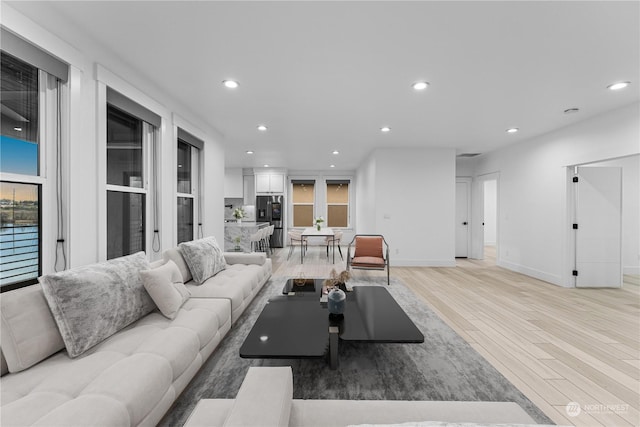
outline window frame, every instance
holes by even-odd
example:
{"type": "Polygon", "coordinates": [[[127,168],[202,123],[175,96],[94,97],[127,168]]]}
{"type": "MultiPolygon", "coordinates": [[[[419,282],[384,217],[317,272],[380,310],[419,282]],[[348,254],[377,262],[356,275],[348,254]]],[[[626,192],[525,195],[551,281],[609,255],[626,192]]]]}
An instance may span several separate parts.
{"type": "MultiPolygon", "coordinates": [[[[105,142],[104,150],[105,162],[105,201],[109,191],[120,193],[132,193],[144,195],[144,216],[143,221],[144,235],[143,239],[144,245],[142,249],[145,253],[149,253],[153,246],[154,231],[156,226],[154,223],[154,206],[157,202],[153,192],[155,189],[152,183],[156,181],[152,175],[155,171],[153,167],[153,152],[157,149],[156,136],[158,129],[153,125],[131,112],[112,104],[107,101],[105,109],[105,131],[108,129],[108,120],[107,120],[109,108],[114,108],[142,122],[142,174],[142,187],[136,187],[112,184],[108,183],[107,179],[109,167],[108,161],[107,132],[105,132],[105,142]]],[[[105,259],[109,259],[107,241],[105,241],[104,249],[105,259]]],[[[105,230],[108,223],[108,210],[105,210],[105,230]]],[[[125,256],[130,254],[122,254],[125,256]]]]}
{"type": "MultiPolygon", "coordinates": [[[[36,278],[11,283],[0,287],[0,293],[32,285],[38,283],[37,278],[45,272],[56,268],[55,261],[57,249],[56,243],[58,230],[58,218],[56,190],[56,183],[57,165],[56,160],[57,150],[62,150],[62,146],[57,144],[58,122],[58,114],[62,115],[62,99],[65,95],[65,85],[54,75],[23,58],[17,53],[4,51],[9,55],[37,69],[38,75],[38,174],[34,175],[0,172],[0,181],[4,182],[13,183],[36,185],[38,189],[38,270],[36,278]]],[[[60,119],[60,125],[65,123],[60,119]]]]}
{"type": "Polygon", "coordinates": [[[199,228],[201,222],[200,213],[201,194],[200,189],[200,184],[202,180],[200,178],[201,169],[200,164],[202,154],[202,150],[181,137],[176,137],[176,153],[180,143],[184,144],[190,147],[191,172],[190,176],[191,184],[191,193],[178,192],[178,156],[176,155],[176,195],[174,200],[176,200],[176,229],[175,238],[177,243],[180,243],[178,231],[179,229],[179,215],[177,211],[177,199],[184,198],[193,200],[192,213],[193,233],[191,240],[195,240],[199,235],[199,228]]]}
{"type": "Polygon", "coordinates": [[[351,214],[352,210],[352,179],[348,178],[343,179],[332,177],[328,177],[324,179],[325,195],[324,205],[325,203],[326,220],[327,226],[335,229],[344,230],[352,228],[351,214]],[[348,188],[347,195],[348,199],[346,203],[329,203],[328,198],[328,187],[331,181],[346,181],[348,188]],[[329,226],[329,206],[347,206],[347,225],[343,227],[329,226]]]}
{"type": "Polygon", "coordinates": [[[305,179],[295,178],[290,180],[290,184],[289,185],[291,197],[290,198],[290,213],[289,228],[305,228],[314,226],[314,220],[318,215],[318,211],[317,207],[318,201],[318,179],[314,178],[307,178],[305,179]],[[300,181],[305,181],[304,184],[311,185],[310,181],[313,181],[313,202],[309,203],[295,203],[294,198],[294,186],[300,184],[300,181]],[[294,213],[296,205],[308,206],[312,206],[312,219],[311,224],[307,225],[300,226],[296,226],[295,223],[294,213]]]}

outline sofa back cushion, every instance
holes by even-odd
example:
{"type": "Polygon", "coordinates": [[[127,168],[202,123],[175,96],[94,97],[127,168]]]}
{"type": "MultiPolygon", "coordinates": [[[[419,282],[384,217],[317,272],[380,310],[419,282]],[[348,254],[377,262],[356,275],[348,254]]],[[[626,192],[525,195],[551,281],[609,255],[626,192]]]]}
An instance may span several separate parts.
{"type": "Polygon", "coordinates": [[[166,262],[170,260],[174,262],[178,268],[182,276],[183,283],[187,283],[188,281],[192,280],[192,276],[188,266],[185,260],[180,251],[176,248],[172,248],[164,251],[162,255],[164,261],[166,262]]]}
{"type": "Polygon", "coordinates": [[[143,285],[139,275],[139,271],[149,269],[149,264],[143,251],[132,255],[116,258],[102,263],[94,264],[40,277],[39,279],[49,306],[59,329],[68,352],[71,357],[77,356],[155,309],[155,305],[143,285]]]}
{"type": "Polygon", "coordinates": [[[32,285],[3,293],[0,299],[0,333],[2,352],[4,354],[9,372],[19,372],[32,366],[64,348],[64,343],[46,300],[40,285],[32,285]]]}
{"type": "Polygon", "coordinates": [[[374,236],[357,236],[355,240],[355,250],[354,257],[366,257],[383,258],[383,241],[382,237],[374,236]]]}
{"type": "Polygon", "coordinates": [[[292,370],[290,366],[281,367],[250,367],[237,394],[234,404],[226,420],[224,425],[229,427],[244,426],[264,426],[285,427],[289,426],[290,416],[293,397],[293,383],[292,370]]]}
{"type": "Polygon", "coordinates": [[[226,268],[226,262],[222,252],[217,243],[215,237],[211,236],[205,238],[188,242],[179,243],[178,249],[183,256],[196,283],[201,284],[209,278],[226,268]]]}

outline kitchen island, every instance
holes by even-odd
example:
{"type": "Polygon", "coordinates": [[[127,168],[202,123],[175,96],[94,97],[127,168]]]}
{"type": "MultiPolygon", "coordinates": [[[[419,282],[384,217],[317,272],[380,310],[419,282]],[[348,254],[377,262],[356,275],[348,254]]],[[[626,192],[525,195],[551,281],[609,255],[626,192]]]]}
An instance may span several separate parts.
{"type": "Polygon", "coordinates": [[[244,221],[239,223],[235,222],[225,222],[224,233],[224,251],[234,251],[236,246],[236,238],[240,236],[240,251],[245,252],[251,252],[251,245],[249,237],[260,229],[271,225],[267,222],[244,221]]]}

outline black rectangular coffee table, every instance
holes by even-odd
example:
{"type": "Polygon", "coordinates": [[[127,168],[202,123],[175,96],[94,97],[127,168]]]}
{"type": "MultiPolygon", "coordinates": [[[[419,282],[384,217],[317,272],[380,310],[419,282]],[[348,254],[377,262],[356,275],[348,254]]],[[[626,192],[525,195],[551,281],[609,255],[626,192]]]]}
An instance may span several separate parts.
{"type": "MultiPolygon", "coordinates": [[[[270,299],[256,321],[240,349],[240,356],[244,358],[318,358],[329,357],[329,362],[332,368],[337,368],[338,340],[346,341],[379,343],[424,343],[424,336],[384,287],[375,286],[355,286],[352,292],[348,292],[343,318],[331,320],[326,305],[320,302],[322,279],[306,279],[314,282],[315,290],[311,291],[305,283],[306,291],[299,291],[270,299]]],[[[286,285],[283,291],[289,292],[286,285]]]]}

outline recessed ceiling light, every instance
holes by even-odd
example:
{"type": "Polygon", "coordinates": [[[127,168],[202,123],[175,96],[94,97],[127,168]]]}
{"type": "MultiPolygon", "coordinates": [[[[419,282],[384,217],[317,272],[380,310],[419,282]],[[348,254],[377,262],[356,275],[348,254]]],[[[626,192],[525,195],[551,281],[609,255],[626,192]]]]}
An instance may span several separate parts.
{"type": "Polygon", "coordinates": [[[14,129],[13,127],[14,131],[21,132],[23,130],[22,127],[14,127],[14,129]]]}
{"type": "Polygon", "coordinates": [[[268,128],[264,125],[258,125],[257,128],[260,131],[266,131],[268,128]]]}
{"type": "Polygon", "coordinates": [[[387,126],[380,128],[381,132],[390,132],[391,128],[387,126]]]}
{"type": "Polygon", "coordinates": [[[254,154],[254,151],[252,150],[247,150],[246,153],[247,154],[252,155],[250,154],[254,154]]]}
{"type": "Polygon", "coordinates": [[[334,155],[338,155],[339,153],[339,151],[337,150],[335,150],[331,153],[334,155]]]}
{"type": "Polygon", "coordinates": [[[419,91],[424,90],[428,87],[429,83],[425,81],[419,81],[414,83],[413,82],[412,87],[413,89],[419,91]]]}
{"type": "Polygon", "coordinates": [[[335,168],[335,166],[336,165],[332,164],[331,163],[330,168],[335,168]]]}
{"type": "Polygon", "coordinates": [[[239,83],[237,81],[233,80],[225,80],[222,82],[224,86],[228,88],[233,89],[237,88],[239,85],[239,83]]]}
{"type": "Polygon", "coordinates": [[[579,108],[575,108],[569,108],[565,110],[564,109],[564,114],[571,114],[578,113],[580,111],[579,108]]]}
{"type": "Polygon", "coordinates": [[[517,128],[510,128],[505,131],[508,133],[515,133],[519,131],[519,129],[517,128]]]}
{"type": "Polygon", "coordinates": [[[263,167],[265,167],[265,168],[270,166],[268,164],[264,164],[263,167]]]}
{"type": "Polygon", "coordinates": [[[611,84],[608,87],[607,85],[607,89],[612,90],[620,90],[625,88],[630,85],[630,82],[626,81],[622,81],[624,82],[618,82],[611,84]]]}

